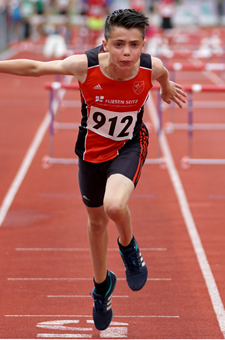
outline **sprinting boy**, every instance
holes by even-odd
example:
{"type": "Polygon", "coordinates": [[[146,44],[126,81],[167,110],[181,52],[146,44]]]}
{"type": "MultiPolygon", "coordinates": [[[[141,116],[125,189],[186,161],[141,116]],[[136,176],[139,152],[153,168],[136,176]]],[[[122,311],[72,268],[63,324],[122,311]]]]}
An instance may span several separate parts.
{"type": "Polygon", "coordinates": [[[115,11],[107,16],[105,24],[105,36],[101,45],[88,51],[84,54],[71,56],[63,60],[44,62],[23,59],[4,61],[0,61],[0,72],[25,76],[37,76],[58,74],[75,76],[79,83],[81,98],[81,109],[82,117],[75,149],[78,159],[80,192],[88,214],[88,236],[94,275],[94,288],[91,294],[94,300],[93,315],[95,327],[99,330],[104,330],[110,325],[113,315],[111,303],[111,297],[116,285],[116,275],[107,268],[108,231],[107,226],[110,219],[114,222],[119,234],[118,239],[119,252],[124,263],[128,285],[134,292],[143,288],[147,280],[148,274],[147,268],[132,232],[131,218],[128,206],[129,199],[139,180],[141,174],[141,170],[147,156],[148,140],[148,131],[142,120],[146,100],[155,80],[160,84],[160,91],[162,99],[167,103],[174,101],[180,108],[186,101],[186,95],[183,91],[181,86],[169,80],[168,72],[161,60],[142,52],[145,42],[145,28],[148,24],[148,19],[142,13],[132,9],[125,9],[115,11]]]}

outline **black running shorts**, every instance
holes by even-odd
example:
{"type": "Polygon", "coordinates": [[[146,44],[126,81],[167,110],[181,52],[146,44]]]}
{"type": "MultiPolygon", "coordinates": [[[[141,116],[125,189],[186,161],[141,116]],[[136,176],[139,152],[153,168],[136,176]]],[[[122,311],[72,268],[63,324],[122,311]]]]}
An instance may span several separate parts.
{"type": "Polygon", "coordinates": [[[84,161],[80,158],[78,162],[79,170],[78,174],[80,190],[84,204],[89,207],[99,207],[103,205],[104,196],[107,179],[113,174],[121,174],[130,179],[136,187],[141,174],[142,167],[145,161],[147,154],[148,142],[149,138],[146,126],[143,123],[139,132],[139,133],[130,140],[126,142],[119,152],[119,155],[115,158],[106,162],[100,163],[92,163],[84,161]]]}

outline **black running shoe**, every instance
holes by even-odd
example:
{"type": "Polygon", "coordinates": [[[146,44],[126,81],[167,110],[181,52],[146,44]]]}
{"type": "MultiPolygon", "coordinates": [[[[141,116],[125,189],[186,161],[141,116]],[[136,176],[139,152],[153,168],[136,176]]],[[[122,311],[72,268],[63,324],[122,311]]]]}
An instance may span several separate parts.
{"type": "MultiPolygon", "coordinates": [[[[137,291],[143,288],[147,281],[148,273],[147,267],[140,252],[139,248],[135,239],[134,240],[133,245],[127,249],[122,253],[120,249],[120,252],[125,268],[127,283],[131,290],[136,291],[137,291]]],[[[118,241],[118,246],[119,244],[119,238],[118,241]]]]}
{"type": "Polygon", "coordinates": [[[101,331],[107,329],[110,324],[112,320],[113,316],[113,312],[112,308],[111,303],[112,294],[115,288],[117,279],[116,275],[112,272],[108,270],[108,274],[110,278],[110,286],[105,296],[100,295],[96,293],[95,292],[95,287],[91,293],[91,295],[94,299],[93,312],[93,317],[94,323],[96,328],[101,331]]]}

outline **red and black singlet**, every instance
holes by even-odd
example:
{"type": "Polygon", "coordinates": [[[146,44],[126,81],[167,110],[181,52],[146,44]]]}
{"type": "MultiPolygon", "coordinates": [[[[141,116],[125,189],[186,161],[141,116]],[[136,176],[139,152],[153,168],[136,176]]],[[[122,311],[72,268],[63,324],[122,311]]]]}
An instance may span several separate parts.
{"type": "Polygon", "coordinates": [[[82,118],[75,149],[76,154],[84,160],[89,162],[98,163],[107,161],[116,157],[126,141],[133,138],[140,131],[144,109],[144,105],[148,97],[149,91],[152,87],[151,79],[152,65],[150,54],[141,53],[140,60],[140,66],[138,74],[132,79],[123,81],[113,80],[105,76],[102,72],[99,65],[98,55],[102,50],[102,45],[86,52],[88,63],[87,78],[83,84],[79,83],[82,106],[82,118]]]}

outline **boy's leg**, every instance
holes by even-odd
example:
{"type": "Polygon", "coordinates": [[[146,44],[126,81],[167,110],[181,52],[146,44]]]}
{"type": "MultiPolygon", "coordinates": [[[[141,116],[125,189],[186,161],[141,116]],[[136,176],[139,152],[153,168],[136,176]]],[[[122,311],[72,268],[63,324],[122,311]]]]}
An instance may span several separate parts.
{"type": "Polygon", "coordinates": [[[105,280],[107,272],[107,258],[108,236],[108,229],[107,227],[109,218],[113,220],[118,230],[120,237],[119,241],[123,246],[127,246],[130,242],[132,238],[132,231],[130,214],[128,204],[129,199],[134,189],[134,185],[132,181],[124,176],[119,174],[115,174],[110,176],[107,181],[104,202],[104,206],[102,206],[95,208],[86,207],[88,215],[88,234],[91,256],[93,266],[95,282],[97,283],[101,283],[105,280]]]}
{"type": "Polygon", "coordinates": [[[134,189],[134,185],[132,181],[128,178],[120,174],[114,174],[109,177],[107,181],[105,194],[104,199],[104,207],[106,214],[109,218],[113,220],[118,230],[120,236],[119,241],[123,246],[127,246],[130,242],[132,238],[132,231],[130,211],[129,212],[128,203],[129,199],[134,189]]]}
{"type": "Polygon", "coordinates": [[[110,176],[107,182],[104,200],[104,205],[106,213],[115,223],[119,233],[118,243],[121,255],[125,268],[128,286],[134,291],[142,289],[146,283],[148,275],[148,271],[136,241],[132,234],[132,231],[130,213],[128,207],[128,201],[134,189],[134,185],[132,181],[124,176],[119,174],[115,174],[110,176]]]}
{"type": "Polygon", "coordinates": [[[94,278],[96,283],[101,283],[105,280],[107,273],[107,258],[108,236],[108,230],[107,226],[109,220],[104,210],[103,206],[95,208],[86,207],[88,215],[88,236],[90,248],[92,262],[94,273],[94,278]]]}
{"type": "Polygon", "coordinates": [[[108,218],[104,210],[103,206],[95,208],[86,207],[88,214],[88,233],[92,262],[94,271],[94,275],[95,287],[91,293],[94,300],[93,309],[93,318],[95,326],[98,330],[105,330],[110,325],[113,315],[111,300],[112,295],[115,288],[117,279],[115,274],[112,272],[107,270],[107,257],[108,235],[108,230],[107,226],[108,222],[108,218]]]}

